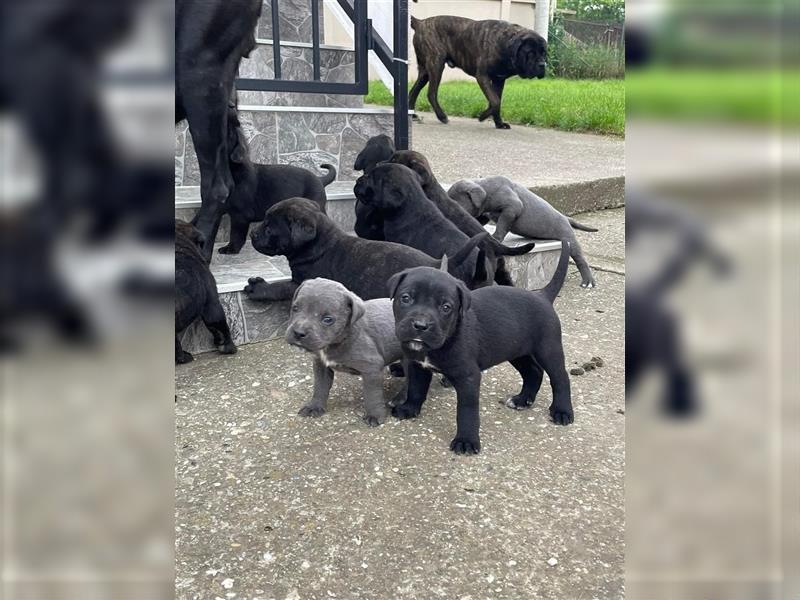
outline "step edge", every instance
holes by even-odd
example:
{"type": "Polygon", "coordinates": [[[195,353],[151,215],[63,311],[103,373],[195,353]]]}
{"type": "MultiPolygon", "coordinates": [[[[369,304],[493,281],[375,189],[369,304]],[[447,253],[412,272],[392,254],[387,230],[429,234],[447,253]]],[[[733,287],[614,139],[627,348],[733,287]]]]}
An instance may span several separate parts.
{"type": "MultiPolygon", "coordinates": [[[[313,49],[312,43],[308,42],[285,41],[281,40],[280,45],[282,47],[313,49]]],[[[344,46],[333,44],[320,44],[320,50],[345,51],[355,53],[355,49],[344,46]]],[[[267,38],[256,38],[256,44],[259,46],[274,46],[274,40],[267,38]]]]}

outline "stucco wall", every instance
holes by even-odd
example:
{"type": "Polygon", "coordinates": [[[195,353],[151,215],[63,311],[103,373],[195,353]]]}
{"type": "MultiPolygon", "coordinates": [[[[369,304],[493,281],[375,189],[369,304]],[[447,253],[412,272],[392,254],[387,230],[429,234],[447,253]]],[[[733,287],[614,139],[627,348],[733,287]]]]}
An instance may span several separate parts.
{"type": "MultiPolygon", "coordinates": [[[[409,7],[412,15],[420,19],[438,15],[455,15],[478,20],[485,19],[503,19],[530,28],[534,27],[534,10],[535,0],[420,0],[416,3],[409,1],[409,7]]],[[[325,43],[352,47],[352,40],[333,15],[325,17],[325,43]]],[[[413,82],[417,75],[416,61],[412,41],[414,32],[409,27],[409,80],[413,82]]],[[[471,79],[462,70],[445,67],[443,80],[471,79]]],[[[379,4],[387,4],[389,15],[391,11],[391,0],[369,0],[370,16],[373,17],[373,7],[379,4]]],[[[377,73],[371,72],[370,79],[378,79],[377,73]]],[[[556,3],[551,0],[551,5],[556,3]]]]}

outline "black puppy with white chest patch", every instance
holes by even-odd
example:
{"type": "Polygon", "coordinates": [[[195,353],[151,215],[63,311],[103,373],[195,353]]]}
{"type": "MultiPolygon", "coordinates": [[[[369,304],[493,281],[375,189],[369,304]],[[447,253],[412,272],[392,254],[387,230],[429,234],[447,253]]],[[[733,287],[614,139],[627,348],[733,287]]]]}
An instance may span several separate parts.
{"type": "Polygon", "coordinates": [[[568,425],[574,420],[569,379],[565,367],[560,322],[552,304],[566,277],[569,251],[563,247],[555,275],[545,288],[535,292],[504,286],[487,287],[472,291],[443,271],[423,267],[408,269],[392,277],[389,282],[395,318],[395,330],[407,360],[408,393],[406,402],[393,409],[393,416],[402,419],[417,417],[428,392],[433,370],[440,372],[453,384],[457,394],[457,432],[449,447],[456,454],[477,454],[481,447],[479,432],[479,394],[482,371],[506,361],[510,362],[524,379],[521,391],[506,402],[508,406],[522,410],[532,405],[541,385],[544,372],[549,375],[553,396],[550,413],[554,423],[568,425]]]}

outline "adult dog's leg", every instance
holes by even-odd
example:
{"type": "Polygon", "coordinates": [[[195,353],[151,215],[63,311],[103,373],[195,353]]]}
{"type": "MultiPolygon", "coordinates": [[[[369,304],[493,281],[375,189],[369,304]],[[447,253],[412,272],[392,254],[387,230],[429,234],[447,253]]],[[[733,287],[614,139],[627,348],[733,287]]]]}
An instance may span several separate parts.
{"type": "Polygon", "coordinates": [[[510,129],[510,125],[502,120],[501,115],[501,104],[505,81],[504,80],[492,79],[485,75],[479,75],[477,78],[479,85],[490,105],[478,117],[479,121],[483,121],[491,115],[495,123],[495,127],[499,129],[510,129]]]}
{"type": "Polygon", "coordinates": [[[230,331],[225,314],[218,297],[216,294],[210,294],[201,316],[202,320],[213,336],[214,345],[224,354],[233,354],[238,351],[232,339],[230,331]]]}
{"type": "Polygon", "coordinates": [[[574,420],[574,415],[571,400],[570,381],[566,369],[560,333],[556,336],[550,336],[546,339],[540,340],[541,345],[534,354],[535,361],[547,372],[550,380],[553,397],[549,410],[551,417],[555,423],[563,425],[571,424],[574,420]]]}
{"type": "Polygon", "coordinates": [[[510,398],[506,402],[506,406],[517,409],[522,409],[527,408],[533,404],[540,388],[543,377],[543,371],[532,356],[523,356],[509,361],[520,374],[523,380],[522,390],[516,395],[510,398]]]}
{"type": "Polygon", "coordinates": [[[410,110],[415,110],[416,103],[419,95],[422,90],[429,81],[429,77],[427,72],[423,66],[418,65],[418,75],[417,79],[409,93],[408,101],[410,110]]]}
{"type": "Polygon", "coordinates": [[[177,334],[176,333],[175,340],[175,364],[184,364],[192,361],[193,357],[192,354],[184,350],[183,349],[177,334]]]}
{"type": "Polygon", "coordinates": [[[246,241],[247,234],[249,230],[249,223],[241,218],[231,215],[230,218],[230,240],[228,244],[219,249],[219,253],[224,254],[239,254],[246,241]]]}
{"type": "Polygon", "coordinates": [[[426,399],[432,377],[432,373],[422,367],[414,361],[404,361],[404,369],[407,375],[407,392],[406,401],[402,404],[393,407],[392,411],[392,415],[399,419],[408,419],[417,417],[420,413],[422,405],[426,399]]]}
{"type": "Polygon", "coordinates": [[[438,91],[445,63],[444,57],[441,60],[437,60],[435,64],[430,65],[427,69],[429,75],[428,96],[429,101],[439,121],[447,125],[449,120],[446,114],[441,107],[438,100],[438,91]]]}
{"type": "Polygon", "coordinates": [[[204,255],[210,261],[216,235],[223,212],[225,202],[235,185],[229,168],[226,138],[227,126],[227,109],[233,77],[227,77],[221,68],[216,69],[198,69],[199,73],[193,75],[194,81],[182,85],[183,89],[191,89],[192,93],[186,95],[185,104],[190,131],[195,148],[200,170],[202,203],[193,223],[203,234],[207,242],[203,250],[204,255]],[[230,81],[230,85],[225,85],[225,81],[230,81]]]}

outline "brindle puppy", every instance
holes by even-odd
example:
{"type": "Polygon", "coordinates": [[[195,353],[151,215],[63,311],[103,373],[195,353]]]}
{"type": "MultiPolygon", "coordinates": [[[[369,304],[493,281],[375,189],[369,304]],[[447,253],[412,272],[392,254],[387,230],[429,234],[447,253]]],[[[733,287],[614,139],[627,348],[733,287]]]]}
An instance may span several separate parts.
{"type": "Polygon", "coordinates": [[[428,98],[439,120],[447,124],[448,119],[438,102],[438,90],[445,64],[459,68],[476,78],[490,105],[478,117],[481,122],[492,115],[496,128],[505,130],[511,127],[501,119],[501,103],[505,80],[515,75],[525,78],[543,78],[545,74],[547,49],[547,41],[533,31],[514,24],[498,20],[477,21],[455,16],[437,16],[421,20],[411,16],[411,26],[415,31],[413,41],[418,64],[418,78],[409,95],[409,106],[413,111],[419,93],[429,83],[428,98]]]}

